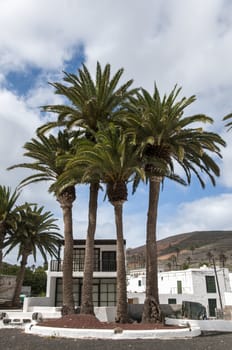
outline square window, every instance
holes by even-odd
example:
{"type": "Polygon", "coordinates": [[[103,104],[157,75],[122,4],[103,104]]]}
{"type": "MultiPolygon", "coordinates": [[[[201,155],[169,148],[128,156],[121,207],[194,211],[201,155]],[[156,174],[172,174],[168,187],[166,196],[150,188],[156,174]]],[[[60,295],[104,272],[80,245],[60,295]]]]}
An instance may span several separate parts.
{"type": "Polygon", "coordinates": [[[107,299],[107,293],[101,293],[101,300],[102,300],[106,301],[107,299]]]}
{"type": "Polygon", "coordinates": [[[98,302],[98,294],[97,293],[93,293],[93,300],[94,302],[98,302]]]}
{"type": "Polygon", "coordinates": [[[98,293],[98,285],[93,285],[93,292],[98,293]]]}
{"type": "Polygon", "coordinates": [[[111,293],[113,294],[109,294],[108,297],[109,302],[111,302],[115,301],[115,294],[111,293]]]}
{"type": "Polygon", "coordinates": [[[108,306],[115,306],[116,304],[115,300],[114,302],[109,301],[108,304],[108,306]]]}
{"type": "Polygon", "coordinates": [[[101,292],[107,292],[107,285],[105,284],[101,284],[101,292]]]}
{"type": "Polygon", "coordinates": [[[168,304],[176,304],[176,299],[174,298],[169,298],[168,300],[168,304]]]}
{"type": "Polygon", "coordinates": [[[108,292],[115,292],[116,286],[115,284],[109,284],[108,287],[108,292]]]}

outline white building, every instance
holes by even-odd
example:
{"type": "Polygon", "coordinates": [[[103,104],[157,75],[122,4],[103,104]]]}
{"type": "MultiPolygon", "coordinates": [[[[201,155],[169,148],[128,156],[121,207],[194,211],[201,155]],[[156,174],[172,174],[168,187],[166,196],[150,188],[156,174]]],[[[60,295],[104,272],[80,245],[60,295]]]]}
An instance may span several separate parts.
{"type": "MultiPolygon", "coordinates": [[[[215,308],[221,309],[228,305],[232,305],[232,287],[230,281],[230,275],[227,268],[216,268],[216,276],[214,269],[205,267],[176,271],[160,272],[158,275],[158,283],[160,303],[163,304],[182,304],[182,301],[189,301],[198,302],[205,306],[207,311],[207,315],[211,317],[215,316],[215,308]]],[[[130,302],[143,303],[145,296],[146,280],[145,269],[131,271],[128,277],[128,284],[127,289],[130,302]]]]}
{"type": "MultiPolygon", "coordinates": [[[[93,290],[93,298],[94,306],[116,306],[116,279],[117,275],[116,266],[116,250],[117,240],[95,240],[94,257],[93,290]]],[[[49,301],[49,306],[62,306],[62,260],[51,260],[47,274],[47,289],[46,296],[49,301]]],[[[74,240],[73,265],[74,296],[75,305],[79,306],[81,302],[81,295],[83,275],[85,250],[85,240],[74,240]]]]}
{"type": "Polygon", "coordinates": [[[137,269],[131,270],[127,277],[127,292],[130,293],[144,293],[146,289],[146,272],[145,268],[139,268],[141,269],[137,269]]]}

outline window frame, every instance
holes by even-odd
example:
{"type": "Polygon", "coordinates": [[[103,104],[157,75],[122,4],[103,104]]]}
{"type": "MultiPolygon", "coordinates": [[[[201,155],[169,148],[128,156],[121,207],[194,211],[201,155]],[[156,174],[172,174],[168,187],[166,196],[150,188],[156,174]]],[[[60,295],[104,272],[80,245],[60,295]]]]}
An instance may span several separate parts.
{"type": "Polygon", "coordinates": [[[212,293],[216,293],[217,291],[216,287],[216,283],[215,276],[211,275],[207,275],[206,277],[205,275],[206,287],[206,292],[211,294],[212,293]]]}

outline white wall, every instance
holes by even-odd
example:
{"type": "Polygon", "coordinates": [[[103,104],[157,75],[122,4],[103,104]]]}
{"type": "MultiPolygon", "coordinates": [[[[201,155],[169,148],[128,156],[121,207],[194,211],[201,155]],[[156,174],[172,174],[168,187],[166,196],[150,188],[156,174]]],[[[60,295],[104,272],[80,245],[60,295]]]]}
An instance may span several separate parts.
{"type": "MultiPolygon", "coordinates": [[[[205,306],[208,313],[208,299],[217,299],[217,308],[221,309],[221,304],[214,269],[210,268],[203,268],[201,269],[190,269],[182,271],[176,271],[164,272],[159,274],[159,287],[160,303],[168,303],[168,298],[175,298],[177,303],[180,304],[184,301],[193,301],[198,302],[205,306]],[[216,285],[216,293],[208,293],[206,287],[206,276],[214,276],[216,285]],[[177,282],[178,280],[182,282],[182,294],[177,294],[177,282]]],[[[229,281],[229,274],[228,269],[217,268],[216,270],[218,279],[219,287],[221,296],[222,306],[229,305],[226,303],[231,303],[232,293],[230,297],[231,287],[229,281]]]]}
{"type": "MultiPolygon", "coordinates": [[[[167,304],[169,298],[176,299],[176,304],[182,304],[182,301],[191,301],[198,302],[205,306],[208,312],[208,299],[217,299],[217,307],[220,309],[221,305],[216,281],[215,277],[216,289],[216,293],[207,293],[206,284],[206,276],[215,276],[215,271],[211,268],[204,267],[199,269],[188,269],[188,270],[160,272],[158,275],[158,281],[160,304],[167,304]],[[178,294],[177,285],[177,281],[181,281],[182,287],[182,293],[178,294]]],[[[216,269],[219,285],[222,303],[223,307],[227,305],[232,305],[232,294],[231,290],[232,280],[232,274],[229,275],[229,270],[217,267],[216,269]]],[[[145,269],[140,269],[131,271],[128,277],[128,284],[127,289],[129,298],[134,298],[136,302],[136,292],[137,294],[145,292],[145,269]],[[142,279],[143,277],[143,283],[141,287],[138,286],[138,281],[142,279]]],[[[137,298],[140,304],[142,299],[137,297],[137,298]]]]}
{"type": "Polygon", "coordinates": [[[158,278],[158,282],[159,294],[177,294],[177,281],[181,281],[182,287],[182,293],[188,294],[192,294],[193,293],[192,274],[191,270],[184,270],[182,271],[175,271],[163,272],[159,273],[158,278]]]}
{"type": "Polygon", "coordinates": [[[16,276],[1,275],[0,278],[0,299],[7,300],[11,300],[13,296],[15,288],[16,282],[16,276]]]}
{"type": "Polygon", "coordinates": [[[232,306],[232,293],[230,292],[226,292],[224,293],[225,301],[225,305],[228,306],[232,306]]]}
{"type": "Polygon", "coordinates": [[[128,292],[127,294],[127,298],[129,299],[133,299],[133,304],[143,304],[145,300],[145,292],[134,293],[132,292],[128,292]]]}

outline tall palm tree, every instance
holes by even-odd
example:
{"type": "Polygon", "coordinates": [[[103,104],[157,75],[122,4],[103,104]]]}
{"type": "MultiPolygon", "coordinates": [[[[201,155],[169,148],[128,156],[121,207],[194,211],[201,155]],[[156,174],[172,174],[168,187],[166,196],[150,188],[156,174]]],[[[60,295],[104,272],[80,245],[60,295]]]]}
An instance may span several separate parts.
{"type": "Polygon", "coordinates": [[[158,210],[158,204],[161,184],[167,176],[168,177],[182,184],[190,184],[193,173],[196,176],[202,187],[205,187],[204,175],[208,176],[214,186],[215,184],[215,176],[219,176],[220,170],[214,159],[215,154],[221,158],[220,147],[226,145],[220,136],[214,133],[205,131],[200,127],[197,126],[193,127],[194,123],[212,123],[213,119],[202,114],[184,117],[184,109],[195,101],[195,95],[188,98],[183,98],[177,101],[177,98],[181,90],[175,86],[169,95],[161,98],[157,86],[155,86],[153,95],[144,89],[133,98],[129,106],[130,112],[126,117],[127,132],[134,136],[137,144],[140,148],[140,153],[147,179],[149,183],[149,196],[147,220],[146,257],[146,297],[144,306],[143,319],[144,322],[157,322],[161,316],[159,305],[157,273],[157,258],[156,229],[158,210]],[[175,174],[176,163],[184,170],[185,177],[180,177],[175,174]]]}
{"type": "MultiPolygon", "coordinates": [[[[98,122],[103,123],[107,127],[109,121],[120,115],[124,111],[123,104],[127,99],[135,93],[136,89],[129,89],[133,82],[131,79],[120,86],[118,85],[123,73],[123,69],[119,69],[112,78],[111,75],[111,68],[109,64],[102,68],[98,61],[96,69],[96,76],[94,81],[86,66],[83,64],[81,69],[79,69],[77,75],[64,72],[64,84],[58,82],[50,84],[55,88],[55,93],[63,96],[67,99],[68,103],[64,105],[50,105],[42,107],[44,111],[58,114],[57,121],[48,123],[38,129],[38,133],[43,133],[49,129],[62,125],[68,128],[81,127],[85,132],[86,139],[95,142],[94,134],[98,129],[98,122]]],[[[90,179],[89,198],[89,215],[86,241],[85,254],[84,272],[81,303],[81,313],[90,314],[94,313],[92,294],[93,273],[94,265],[94,240],[97,216],[97,206],[99,185],[98,181],[90,179]]]]}
{"type": "Polygon", "coordinates": [[[227,257],[223,252],[222,250],[219,255],[219,260],[220,262],[222,267],[225,268],[225,264],[228,258],[227,257]]]}
{"type": "Polygon", "coordinates": [[[84,167],[84,173],[82,178],[83,182],[89,182],[91,178],[98,179],[106,185],[106,191],[109,201],[114,207],[117,241],[117,300],[116,321],[122,323],[128,321],[127,310],[126,272],[125,265],[124,239],[123,236],[123,204],[127,199],[127,182],[133,179],[136,174],[144,179],[144,174],[139,165],[135,146],[131,144],[129,139],[124,135],[122,131],[113,124],[109,124],[108,128],[104,130],[99,130],[95,135],[96,143],[86,142],[82,149],[80,145],[80,152],[69,161],[67,165],[67,176],[75,177],[75,171],[79,172],[80,167],[84,167]]]}
{"type": "Polygon", "coordinates": [[[19,305],[20,301],[20,295],[25,273],[28,258],[31,254],[36,262],[37,249],[40,253],[47,264],[47,253],[51,256],[57,256],[59,243],[62,236],[58,232],[58,227],[55,223],[56,219],[54,219],[52,213],[48,211],[44,212],[44,208],[35,206],[31,208],[31,205],[26,205],[25,208],[18,211],[17,228],[10,231],[6,238],[4,245],[7,248],[6,255],[14,248],[18,247],[18,259],[21,257],[20,269],[16,279],[16,285],[12,301],[13,306],[19,305]]]}
{"type": "Polygon", "coordinates": [[[73,285],[72,275],[73,257],[73,239],[72,216],[72,206],[76,197],[74,184],[79,181],[75,179],[69,179],[67,183],[61,188],[57,188],[55,184],[60,175],[64,172],[65,164],[57,163],[58,156],[65,154],[74,152],[76,149],[76,140],[80,133],[78,132],[69,134],[67,131],[59,132],[57,136],[51,135],[47,136],[43,135],[38,135],[38,138],[34,138],[29,142],[27,142],[24,146],[25,151],[24,156],[31,158],[32,162],[18,164],[11,167],[9,169],[17,168],[21,167],[30,169],[36,172],[23,180],[20,184],[21,187],[32,183],[43,181],[51,181],[52,183],[49,188],[49,192],[54,192],[62,210],[64,226],[64,238],[65,244],[64,248],[63,269],[63,307],[66,313],[70,313],[74,312],[73,285]]]}
{"type": "Polygon", "coordinates": [[[0,185],[0,272],[1,270],[2,260],[3,254],[2,252],[5,236],[8,230],[15,227],[15,217],[17,209],[15,209],[15,205],[18,198],[20,194],[17,190],[14,190],[12,194],[10,189],[9,187],[3,186],[0,185]]]}
{"type": "Polygon", "coordinates": [[[128,90],[134,80],[129,80],[119,87],[118,86],[119,81],[122,76],[124,69],[119,69],[111,79],[111,68],[110,64],[105,65],[103,71],[99,62],[97,62],[95,82],[93,80],[90,73],[84,63],[78,71],[77,75],[64,72],[64,79],[65,85],[58,82],[50,83],[55,89],[55,94],[61,95],[67,98],[69,104],[61,105],[48,105],[43,107],[43,111],[48,112],[56,113],[58,116],[57,120],[43,125],[38,129],[38,133],[43,133],[57,126],[65,126],[69,128],[76,127],[82,127],[86,132],[86,138],[93,139],[92,133],[97,131],[99,122],[107,124],[106,123],[122,113],[124,109],[122,105],[129,97],[133,96],[137,89],[128,90]]]}

